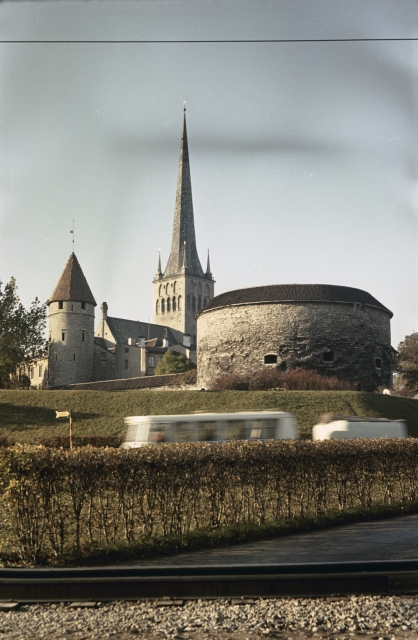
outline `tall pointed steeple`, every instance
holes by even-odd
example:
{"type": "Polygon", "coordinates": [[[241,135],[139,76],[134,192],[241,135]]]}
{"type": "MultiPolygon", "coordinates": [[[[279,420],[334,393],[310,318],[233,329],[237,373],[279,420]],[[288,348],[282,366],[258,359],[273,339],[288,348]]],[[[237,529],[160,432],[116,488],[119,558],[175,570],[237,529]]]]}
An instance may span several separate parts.
{"type": "Polygon", "coordinates": [[[207,259],[207,266],[206,273],[205,275],[211,278],[212,278],[212,272],[211,274],[210,263],[209,250],[208,248],[207,259]]]}
{"type": "Polygon", "coordinates": [[[157,271],[156,278],[160,279],[162,277],[161,260],[161,250],[159,250],[158,266],[157,271]]]}
{"type": "Polygon", "coordinates": [[[172,244],[169,259],[164,274],[164,278],[179,275],[182,271],[183,264],[186,265],[187,274],[199,277],[204,277],[204,275],[197,252],[195,233],[189,158],[187,136],[185,106],[184,109],[183,131],[181,145],[174,217],[172,244]]]}

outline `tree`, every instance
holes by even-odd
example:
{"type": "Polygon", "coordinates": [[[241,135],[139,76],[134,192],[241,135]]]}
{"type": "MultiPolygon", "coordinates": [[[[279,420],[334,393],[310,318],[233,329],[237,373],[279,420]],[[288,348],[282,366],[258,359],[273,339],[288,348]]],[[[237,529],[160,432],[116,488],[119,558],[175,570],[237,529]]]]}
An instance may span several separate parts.
{"type": "Polygon", "coordinates": [[[36,297],[27,311],[22,304],[17,293],[17,287],[15,279],[11,278],[10,282],[5,285],[3,290],[0,280],[0,387],[9,387],[13,378],[20,378],[21,373],[25,368],[25,363],[44,354],[46,344],[44,334],[46,326],[46,303],[42,304],[36,297]]]}
{"type": "Polygon", "coordinates": [[[418,391],[418,333],[413,333],[405,337],[404,341],[399,344],[398,349],[398,354],[396,366],[396,369],[401,379],[403,386],[412,391],[418,391]]]}
{"type": "Polygon", "coordinates": [[[182,373],[187,371],[191,369],[195,369],[196,365],[183,354],[177,354],[170,350],[167,350],[162,359],[158,364],[155,370],[155,374],[158,375],[182,373]]]}

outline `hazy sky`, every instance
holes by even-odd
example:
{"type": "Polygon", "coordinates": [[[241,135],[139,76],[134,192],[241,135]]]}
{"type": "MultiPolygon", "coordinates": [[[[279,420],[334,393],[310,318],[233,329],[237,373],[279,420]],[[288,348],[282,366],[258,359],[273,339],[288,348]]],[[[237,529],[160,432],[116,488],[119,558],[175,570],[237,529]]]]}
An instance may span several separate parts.
{"type": "Polygon", "coordinates": [[[23,303],[48,298],[72,250],[70,230],[75,219],[75,251],[98,304],[96,324],[105,299],[111,316],[152,320],[152,279],[156,271],[159,246],[164,269],[170,248],[181,132],[183,100],[187,100],[188,134],[198,251],[204,265],[209,246],[217,293],[236,288],[275,283],[325,283],[364,288],[393,311],[392,331],[395,348],[404,335],[418,329],[418,114],[418,42],[398,41],[373,42],[187,43],[183,40],[263,39],[418,38],[418,4],[413,0],[207,0],[65,1],[53,2],[4,2],[0,3],[0,279],[4,282],[15,275],[23,303]],[[175,44],[112,42],[108,40],[168,40],[179,40],[175,44]]]}

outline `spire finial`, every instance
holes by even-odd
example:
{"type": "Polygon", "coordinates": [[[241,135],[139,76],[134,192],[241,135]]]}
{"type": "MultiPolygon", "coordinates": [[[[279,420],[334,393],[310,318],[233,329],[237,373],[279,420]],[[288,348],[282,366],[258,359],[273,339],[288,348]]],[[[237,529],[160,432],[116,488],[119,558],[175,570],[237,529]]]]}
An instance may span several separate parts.
{"type": "Polygon", "coordinates": [[[210,264],[209,248],[208,247],[207,260],[207,264],[206,275],[211,275],[210,264]]]}
{"type": "Polygon", "coordinates": [[[183,103],[184,107],[183,108],[183,112],[186,112],[186,102],[184,99],[183,103]]]}

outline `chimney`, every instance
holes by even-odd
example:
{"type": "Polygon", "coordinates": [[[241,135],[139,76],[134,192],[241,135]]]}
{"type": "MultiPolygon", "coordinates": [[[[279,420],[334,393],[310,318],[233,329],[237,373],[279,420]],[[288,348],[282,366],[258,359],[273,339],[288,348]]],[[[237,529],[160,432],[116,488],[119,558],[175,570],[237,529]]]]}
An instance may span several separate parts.
{"type": "Polygon", "coordinates": [[[103,302],[101,306],[102,316],[102,320],[106,320],[107,318],[107,316],[108,306],[106,302],[103,302]]]}
{"type": "Polygon", "coordinates": [[[167,328],[165,328],[164,333],[164,337],[162,341],[162,347],[164,348],[168,348],[169,346],[168,336],[168,332],[167,328]]]}
{"type": "Polygon", "coordinates": [[[137,343],[138,347],[144,348],[145,346],[145,337],[141,336],[138,339],[137,343]]]}
{"type": "Polygon", "coordinates": [[[135,346],[136,344],[136,340],[133,338],[128,338],[128,345],[135,346]]]}
{"type": "Polygon", "coordinates": [[[190,334],[183,334],[183,346],[190,348],[191,344],[191,338],[190,334]]]}

